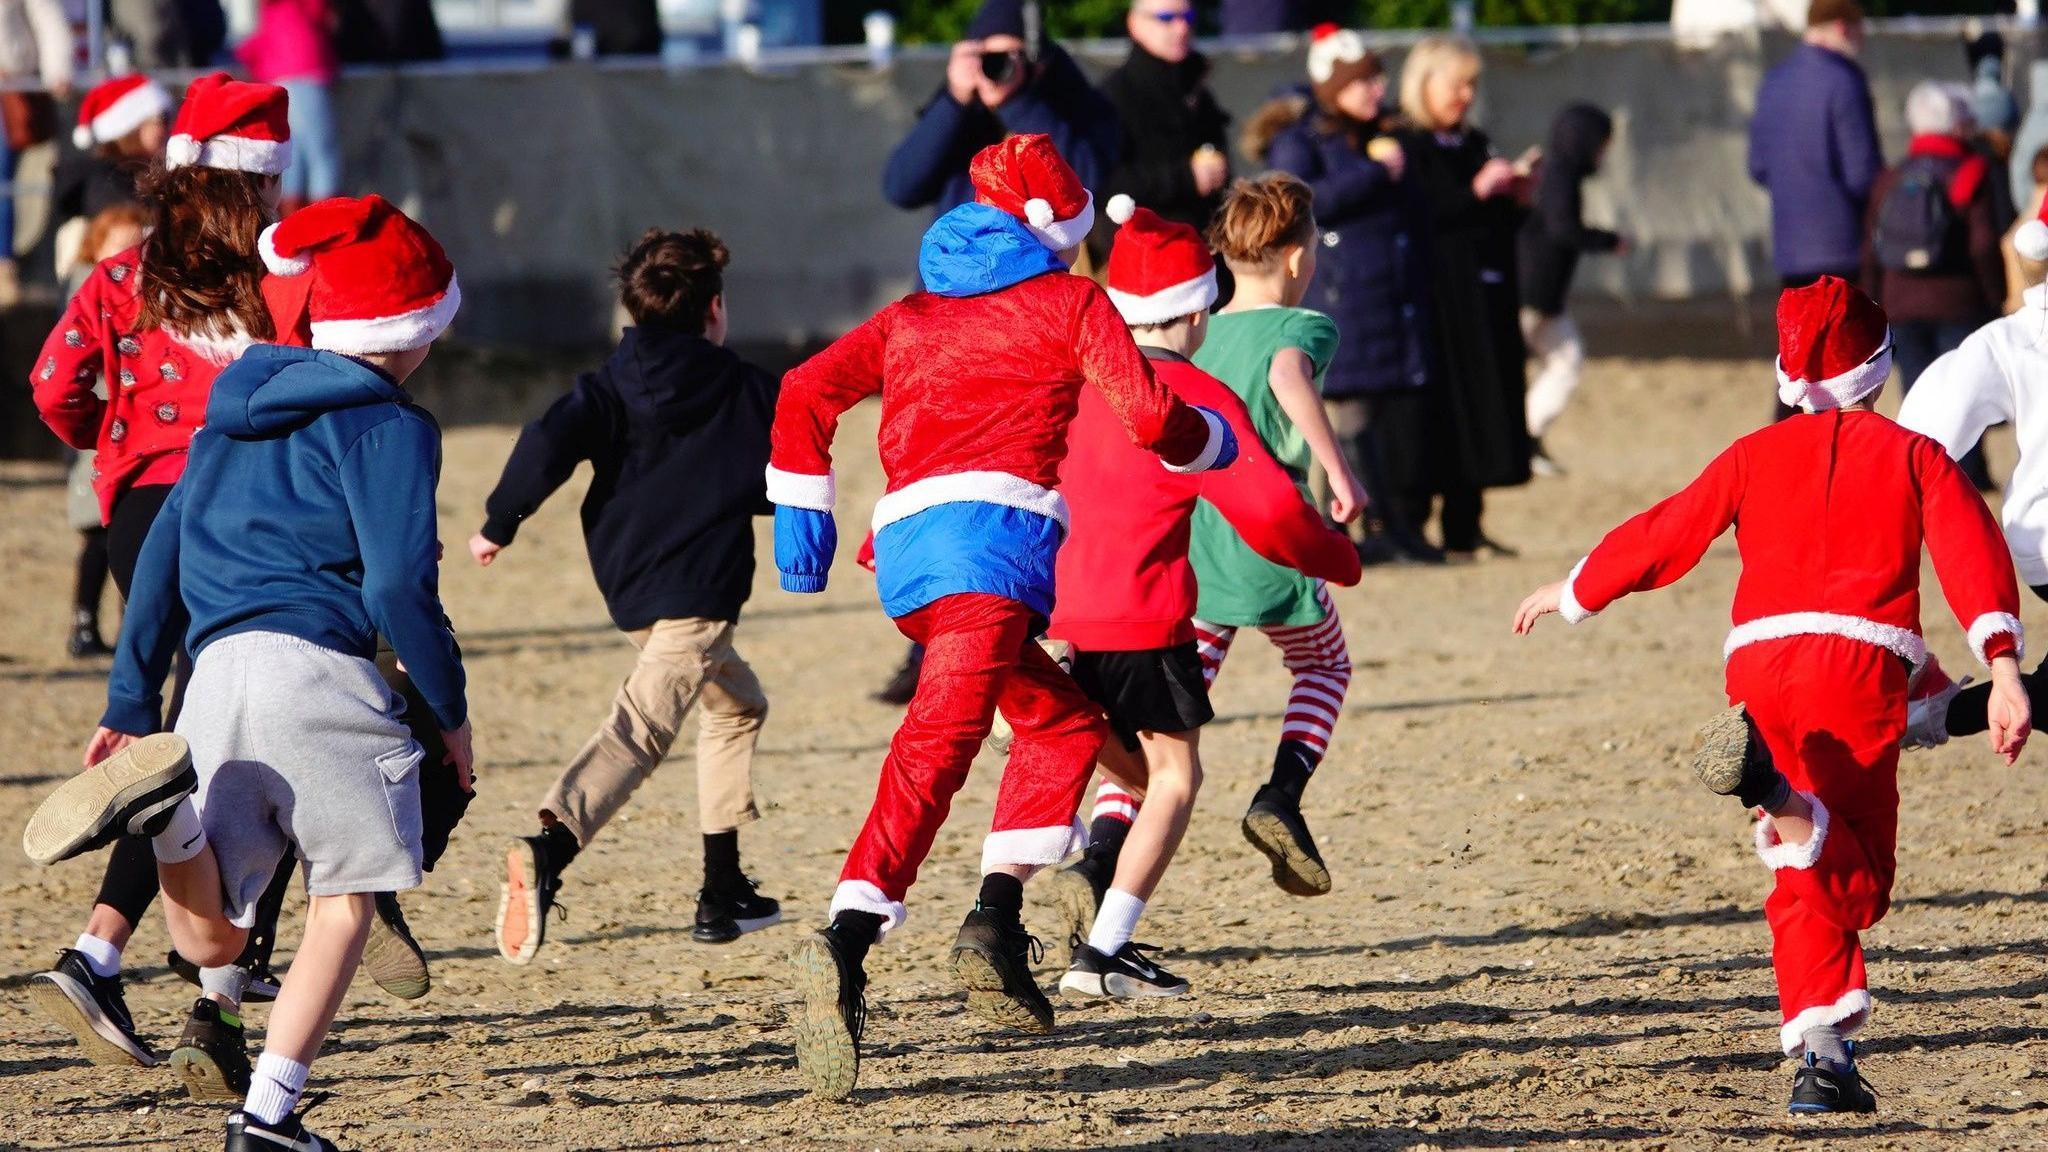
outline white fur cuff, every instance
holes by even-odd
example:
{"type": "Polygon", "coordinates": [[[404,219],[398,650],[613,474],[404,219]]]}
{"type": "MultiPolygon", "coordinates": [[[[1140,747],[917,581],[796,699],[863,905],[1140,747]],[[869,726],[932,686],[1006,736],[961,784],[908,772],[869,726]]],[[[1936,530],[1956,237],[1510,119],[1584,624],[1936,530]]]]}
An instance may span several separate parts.
{"type": "MultiPolygon", "coordinates": [[[[1091,192],[1088,200],[1078,215],[1065,220],[1049,219],[1042,223],[1031,219],[1025,221],[1026,227],[1049,248],[1056,252],[1063,252],[1082,243],[1091,231],[1096,216],[1091,192]]],[[[1046,205],[1044,212],[1030,214],[1050,216],[1050,202],[1035,199],[1029,203],[1046,205]]]]}
{"type": "Polygon", "coordinates": [[[1968,639],[1972,652],[1980,662],[1988,665],[1990,661],[1986,657],[1986,646],[1993,637],[2002,634],[2010,634],[2013,639],[2015,650],[2013,654],[2016,659],[2024,659],[2024,630],[2021,621],[2009,613],[1985,613],[1976,618],[1969,627],[1968,639]]]}
{"type": "Polygon", "coordinates": [[[1757,852],[1763,863],[1774,871],[1783,868],[1806,870],[1814,866],[1823,849],[1830,822],[1829,811],[1812,793],[1798,793],[1806,797],[1812,808],[1813,833],[1805,843],[1794,845],[1782,843],[1778,838],[1773,821],[1767,817],[1756,821],[1753,833],[1757,852]]]}
{"type": "Polygon", "coordinates": [[[877,940],[907,919],[907,908],[903,902],[889,900],[874,883],[858,880],[841,880],[836,888],[828,912],[828,921],[842,911],[860,911],[880,916],[884,919],[877,940]]]}
{"type": "Polygon", "coordinates": [[[833,508],[836,500],[836,472],[829,470],[823,475],[788,472],[771,465],[766,468],[766,494],[771,503],[829,513],[833,508]]]}
{"type": "Polygon", "coordinates": [[[1866,989],[1851,989],[1832,1004],[1810,1007],[1802,1010],[1782,1024],[1780,1036],[1782,1050],[1789,1056],[1798,1057],[1804,1052],[1804,1033],[1815,1028],[1832,1025],[1845,1035],[1856,1033],[1867,1023],[1873,1007],[1872,999],[1866,989]]]}
{"type": "Polygon", "coordinates": [[[1585,608],[1575,594],[1575,581],[1588,560],[1583,558],[1573,566],[1560,593],[1559,615],[1569,624],[1576,624],[1592,617],[1596,613],[1585,608]]]}
{"type": "Polygon", "coordinates": [[[1229,428],[1220,415],[1206,408],[1196,407],[1195,411],[1202,417],[1208,429],[1208,437],[1201,452],[1191,461],[1185,464],[1177,465],[1161,461],[1162,465],[1170,472],[1184,474],[1204,472],[1213,467],[1221,453],[1229,428]]]}
{"type": "Polygon", "coordinates": [[[985,838],[981,869],[984,874],[1003,866],[1025,866],[1038,867],[1054,864],[1065,858],[1079,844],[1085,843],[1085,830],[1074,820],[1065,825],[1050,827],[993,831],[985,838]]]}

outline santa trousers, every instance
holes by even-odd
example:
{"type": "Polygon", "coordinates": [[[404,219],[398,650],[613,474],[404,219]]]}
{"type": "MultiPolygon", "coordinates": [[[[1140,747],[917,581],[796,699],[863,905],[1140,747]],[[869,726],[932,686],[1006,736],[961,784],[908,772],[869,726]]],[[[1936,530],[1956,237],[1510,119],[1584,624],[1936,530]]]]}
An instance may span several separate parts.
{"type": "Polygon", "coordinates": [[[1804,845],[1779,843],[1768,820],[1755,825],[1758,854],[1774,870],[1775,885],[1765,904],[1781,1007],[1781,1046],[1788,1055],[1799,1055],[1808,1029],[1830,1024],[1849,1034],[1866,1023],[1871,1007],[1858,933],[1876,924],[1888,911],[1895,870],[1898,742],[1904,731],[1907,667],[1899,657],[1875,645],[1834,636],[1801,636],[1747,645],[1731,655],[1726,671],[1729,698],[1745,705],[1789,785],[1813,800],[1815,833],[1804,845]]]}
{"type": "Polygon", "coordinates": [[[885,759],[873,807],[849,853],[830,911],[868,911],[884,917],[884,931],[903,920],[904,900],[999,709],[1014,732],[981,862],[984,873],[1002,865],[1041,866],[1056,863],[1076,846],[1074,814],[1108,730],[1099,710],[1032,638],[1033,612],[1021,602],[994,595],[964,592],[943,597],[895,621],[904,635],[926,647],[917,689],[885,759]]]}

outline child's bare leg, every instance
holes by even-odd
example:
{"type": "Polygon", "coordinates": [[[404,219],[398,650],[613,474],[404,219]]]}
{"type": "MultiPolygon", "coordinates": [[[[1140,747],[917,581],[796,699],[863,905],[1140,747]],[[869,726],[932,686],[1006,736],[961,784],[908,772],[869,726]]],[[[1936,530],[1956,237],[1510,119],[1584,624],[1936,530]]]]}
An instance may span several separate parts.
{"type": "Polygon", "coordinates": [[[160,836],[158,868],[168,929],[176,951],[201,967],[232,966],[240,956],[247,939],[247,930],[231,924],[225,917],[220,870],[211,845],[202,845],[195,855],[173,862],[165,861],[160,836]]]}
{"type": "Polygon", "coordinates": [[[324,1040],[360,962],[374,912],[374,895],[362,893],[331,896],[311,896],[303,939],[272,1008],[263,1051],[252,1078],[245,1112],[266,1124],[276,1124],[296,1108],[311,1063],[324,1040]]]}
{"type": "Polygon", "coordinates": [[[1785,800],[1776,806],[1767,809],[1780,843],[1791,845],[1802,845],[1808,843],[1814,833],[1813,806],[1805,794],[1787,789],[1785,800]]]}
{"type": "Polygon", "coordinates": [[[1148,778],[1144,800],[1119,857],[1111,891],[1136,899],[1140,904],[1150,899],[1185,834],[1202,777],[1198,752],[1199,728],[1180,733],[1141,733],[1139,737],[1148,778]]]}
{"type": "Polygon", "coordinates": [[[1097,759],[1097,767],[1102,775],[1136,798],[1141,799],[1145,796],[1149,775],[1146,754],[1142,746],[1143,738],[1141,734],[1141,749],[1137,751],[1127,750],[1119,740],[1106,741],[1097,759]]]}

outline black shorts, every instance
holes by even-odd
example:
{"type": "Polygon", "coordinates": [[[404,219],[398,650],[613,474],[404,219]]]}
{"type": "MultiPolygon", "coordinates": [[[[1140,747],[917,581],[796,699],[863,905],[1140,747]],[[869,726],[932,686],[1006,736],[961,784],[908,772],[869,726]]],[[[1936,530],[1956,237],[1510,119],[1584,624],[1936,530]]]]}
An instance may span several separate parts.
{"type": "Polygon", "coordinates": [[[1178,733],[1197,729],[1213,718],[1195,641],[1173,646],[1149,650],[1096,652],[1075,651],[1071,673],[1081,690],[1104,709],[1113,731],[1127,750],[1138,750],[1138,732],[1178,733]]]}

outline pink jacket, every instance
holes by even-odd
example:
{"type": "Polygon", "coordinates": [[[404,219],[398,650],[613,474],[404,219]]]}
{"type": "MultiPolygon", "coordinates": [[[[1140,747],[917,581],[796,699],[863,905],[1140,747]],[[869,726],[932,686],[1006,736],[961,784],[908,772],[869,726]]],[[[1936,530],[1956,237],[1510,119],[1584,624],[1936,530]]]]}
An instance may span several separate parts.
{"type": "Polygon", "coordinates": [[[334,17],[327,0],[262,0],[258,13],[256,30],[235,50],[238,57],[256,82],[277,84],[289,80],[331,83],[338,74],[338,61],[333,42],[334,17]]]}

